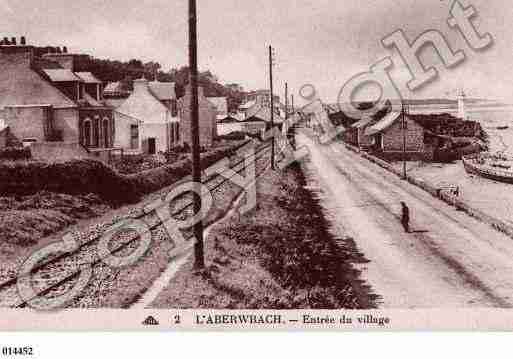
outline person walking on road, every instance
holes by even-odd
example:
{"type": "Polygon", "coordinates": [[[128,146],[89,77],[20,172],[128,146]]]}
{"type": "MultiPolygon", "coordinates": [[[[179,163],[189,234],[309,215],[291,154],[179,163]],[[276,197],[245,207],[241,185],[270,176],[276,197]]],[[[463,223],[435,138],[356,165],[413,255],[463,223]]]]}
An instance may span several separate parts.
{"type": "Polygon", "coordinates": [[[401,222],[405,232],[408,233],[409,233],[409,224],[410,218],[409,209],[405,202],[401,202],[402,210],[401,222]]]}

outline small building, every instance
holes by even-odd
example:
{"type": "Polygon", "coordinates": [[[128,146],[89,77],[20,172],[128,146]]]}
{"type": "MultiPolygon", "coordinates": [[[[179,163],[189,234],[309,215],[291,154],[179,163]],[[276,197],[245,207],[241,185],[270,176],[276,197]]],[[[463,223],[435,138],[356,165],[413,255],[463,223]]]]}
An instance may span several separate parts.
{"type": "Polygon", "coordinates": [[[109,99],[121,98],[125,99],[130,95],[130,91],[124,87],[122,83],[119,80],[118,82],[114,82],[108,83],[105,87],[103,91],[103,94],[104,98],[109,99]]]}
{"type": "Polygon", "coordinates": [[[233,117],[229,116],[228,116],[223,119],[222,119],[217,122],[217,134],[220,136],[228,134],[234,132],[238,132],[238,131],[242,132],[242,125],[240,121],[233,117]]]}
{"type": "Polygon", "coordinates": [[[265,120],[260,118],[256,116],[252,116],[252,117],[247,118],[239,122],[241,126],[242,132],[245,132],[247,134],[251,134],[260,136],[262,139],[267,128],[267,123],[265,120]]]}
{"type": "Polygon", "coordinates": [[[403,121],[401,112],[391,112],[374,124],[368,127],[365,131],[365,136],[372,137],[374,144],[374,150],[382,152],[400,152],[404,151],[412,153],[420,153],[424,152],[424,128],[409,116],[405,114],[404,121],[405,128],[403,128],[403,121]]]}
{"type": "Polygon", "coordinates": [[[180,122],[178,116],[173,116],[171,103],[166,102],[168,96],[163,93],[157,93],[164,101],[160,100],[150,86],[150,83],[145,79],[139,79],[134,81],[134,90],[130,96],[115,110],[116,124],[116,131],[115,142],[116,146],[133,153],[144,153],[155,154],[159,152],[165,152],[176,146],[180,145],[181,141],[180,130],[180,122]]]}
{"type": "MultiPolygon", "coordinates": [[[[203,88],[199,87],[198,90],[199,118],[199,127],[200,147],[211,147],[217,135],[217,112],[216,108],[204,95],[203,88]]],[[[192,96],[191,93],[191,87],[187,86],[185,95],[178,100],[178,105],[180,121],[180,139],[184,145],[186,143],[190,146],[192,145],[191,134],[191,116],[190,105],[192,96]]]]}

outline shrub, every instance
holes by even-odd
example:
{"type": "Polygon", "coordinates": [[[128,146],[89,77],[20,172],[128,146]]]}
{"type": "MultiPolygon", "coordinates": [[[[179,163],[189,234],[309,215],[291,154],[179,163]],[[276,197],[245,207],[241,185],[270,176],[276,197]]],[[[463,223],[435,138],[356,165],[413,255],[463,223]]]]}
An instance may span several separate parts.
{"type": "MultiPolygon", "coordinates": [[[[76,195],[93,193],[114,205],[136,202],[141,196],[161,189],[172,184],[192,172],[192,167],[190,159],[185,159],[169,165],[165,165],[135,174],[127,175],[121,174],[111,167],[92,159],[82,159],[63,162],[49,163],[30,161],[4,162],[0,164],[0,195],[9,196],[16,196],[31,195],[42,191],[46,191],[76,195]]],[[[233,155],[238,148],[245,144],[244,143],[225,149],[218,149],[201,155],[201,168],[206,168],[224,157],[233,155]]]]}
{"type": "Polygon", "coordinates": [[[121,175],[101,162],[89,159],[82,159],[65,162],[55,163],[31,162],[12,162],[0,164],[0,195],[25,195],[34,194],[43,190],[59,193],[76,194],[86,194],[91,193],[96,194],[112,203],[132,202],[139,198],[139,194],[131,181],[125,176],[121,175]]]}
{"type": "Polygon", "coordinates": [[[232,141],[244,140],[246,137],[246,133],[239,131],[235,131],[224,135],[221,135],[216,138],[219,140],[234,140],[232,141]]]}
{"type": "Polygon", "coordinates": [[[31,157],[31,152],[29,147],[5,147],[7,148],[0,149],[0,159],[7,160],[21,160],[30,159],[31,157]]]}
{"type": "MultiPolygon", "coordinates": [[[[191,173],[192,171],[192,163],[189,157],[174,163],[138,173],[128,176],[140,193],[145,194],[150,193],[172,184],[191,173]]],[[[208,152],[201,155],[201,167],[204,169],[225,157],[234,155],[237,149],[244,145],[245,143],[231,147],[227,149],[219,149],[208,152]]]]}

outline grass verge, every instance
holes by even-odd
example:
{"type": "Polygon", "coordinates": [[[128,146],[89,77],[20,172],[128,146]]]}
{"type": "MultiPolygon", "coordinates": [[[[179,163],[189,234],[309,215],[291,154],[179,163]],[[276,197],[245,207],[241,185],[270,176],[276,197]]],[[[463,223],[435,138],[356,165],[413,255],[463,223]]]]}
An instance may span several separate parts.
{"type": "Polygon", "coordinates": [[[230,218],[227,223],[217,225],[211,232],[206,245],[206,270],[198,273],[192,270],[192,260],[183,266],[154,302],[154,308],[275,309],[296,309],[307,308],[324,309],[347,308],[356,309],[373,308],[377,298],[360,278],[360,274],[352,265],[366,261],[357,251],[351,238],[334,238],[317,200],[305,187],[305,179],[298,163],[283,172],[272,172],[257,181],[258,206],[252,213],[236,218],[230,218]]]}

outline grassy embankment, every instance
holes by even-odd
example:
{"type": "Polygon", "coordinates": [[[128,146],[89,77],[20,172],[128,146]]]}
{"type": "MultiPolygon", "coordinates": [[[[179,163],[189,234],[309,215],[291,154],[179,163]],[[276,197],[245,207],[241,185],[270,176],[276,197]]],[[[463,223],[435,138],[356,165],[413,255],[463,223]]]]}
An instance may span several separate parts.
{"type": "Polygon", "coordinates": [[[207,268],[204,272],[196,273],[192,270],[192,260],[183,266],[152,306],[159,308],[240,308],[257,309],[332,308],[374,308],[376,298],[359,278],[359,272],[353,268],[353,264],[365,262],[364,258],[358,253],[351,238],[334,238],[324,217],[319,203],[305,187],[305,180],[299,164],[295,164],[284,172],[272,172],[257,181],[258,205],[253,212],[217,225],[213,228],[206,243],[206,262],[207,268]]]}
{"type": "MultiPolygon", "coordinates": [[[[191,172],[191,161],[187,158],[144,171],[130,174],[122,174],[111,167],[94,160],[78,160],[48,163],[34,161],[29,159],[12,161],[2,160],[0,166],[0,252],[15,254],[15,249],[11,246],[31,246],[37,243],[39,239],[61,230],[82,219],[95,217],[124,204],[137,202],[145,195],[171,185],[191,172]]],[[[202,166],[206,167],[225,156],[232,154],[241,143],[231,146],[223,146],[202,154],[202,166]]]]}

